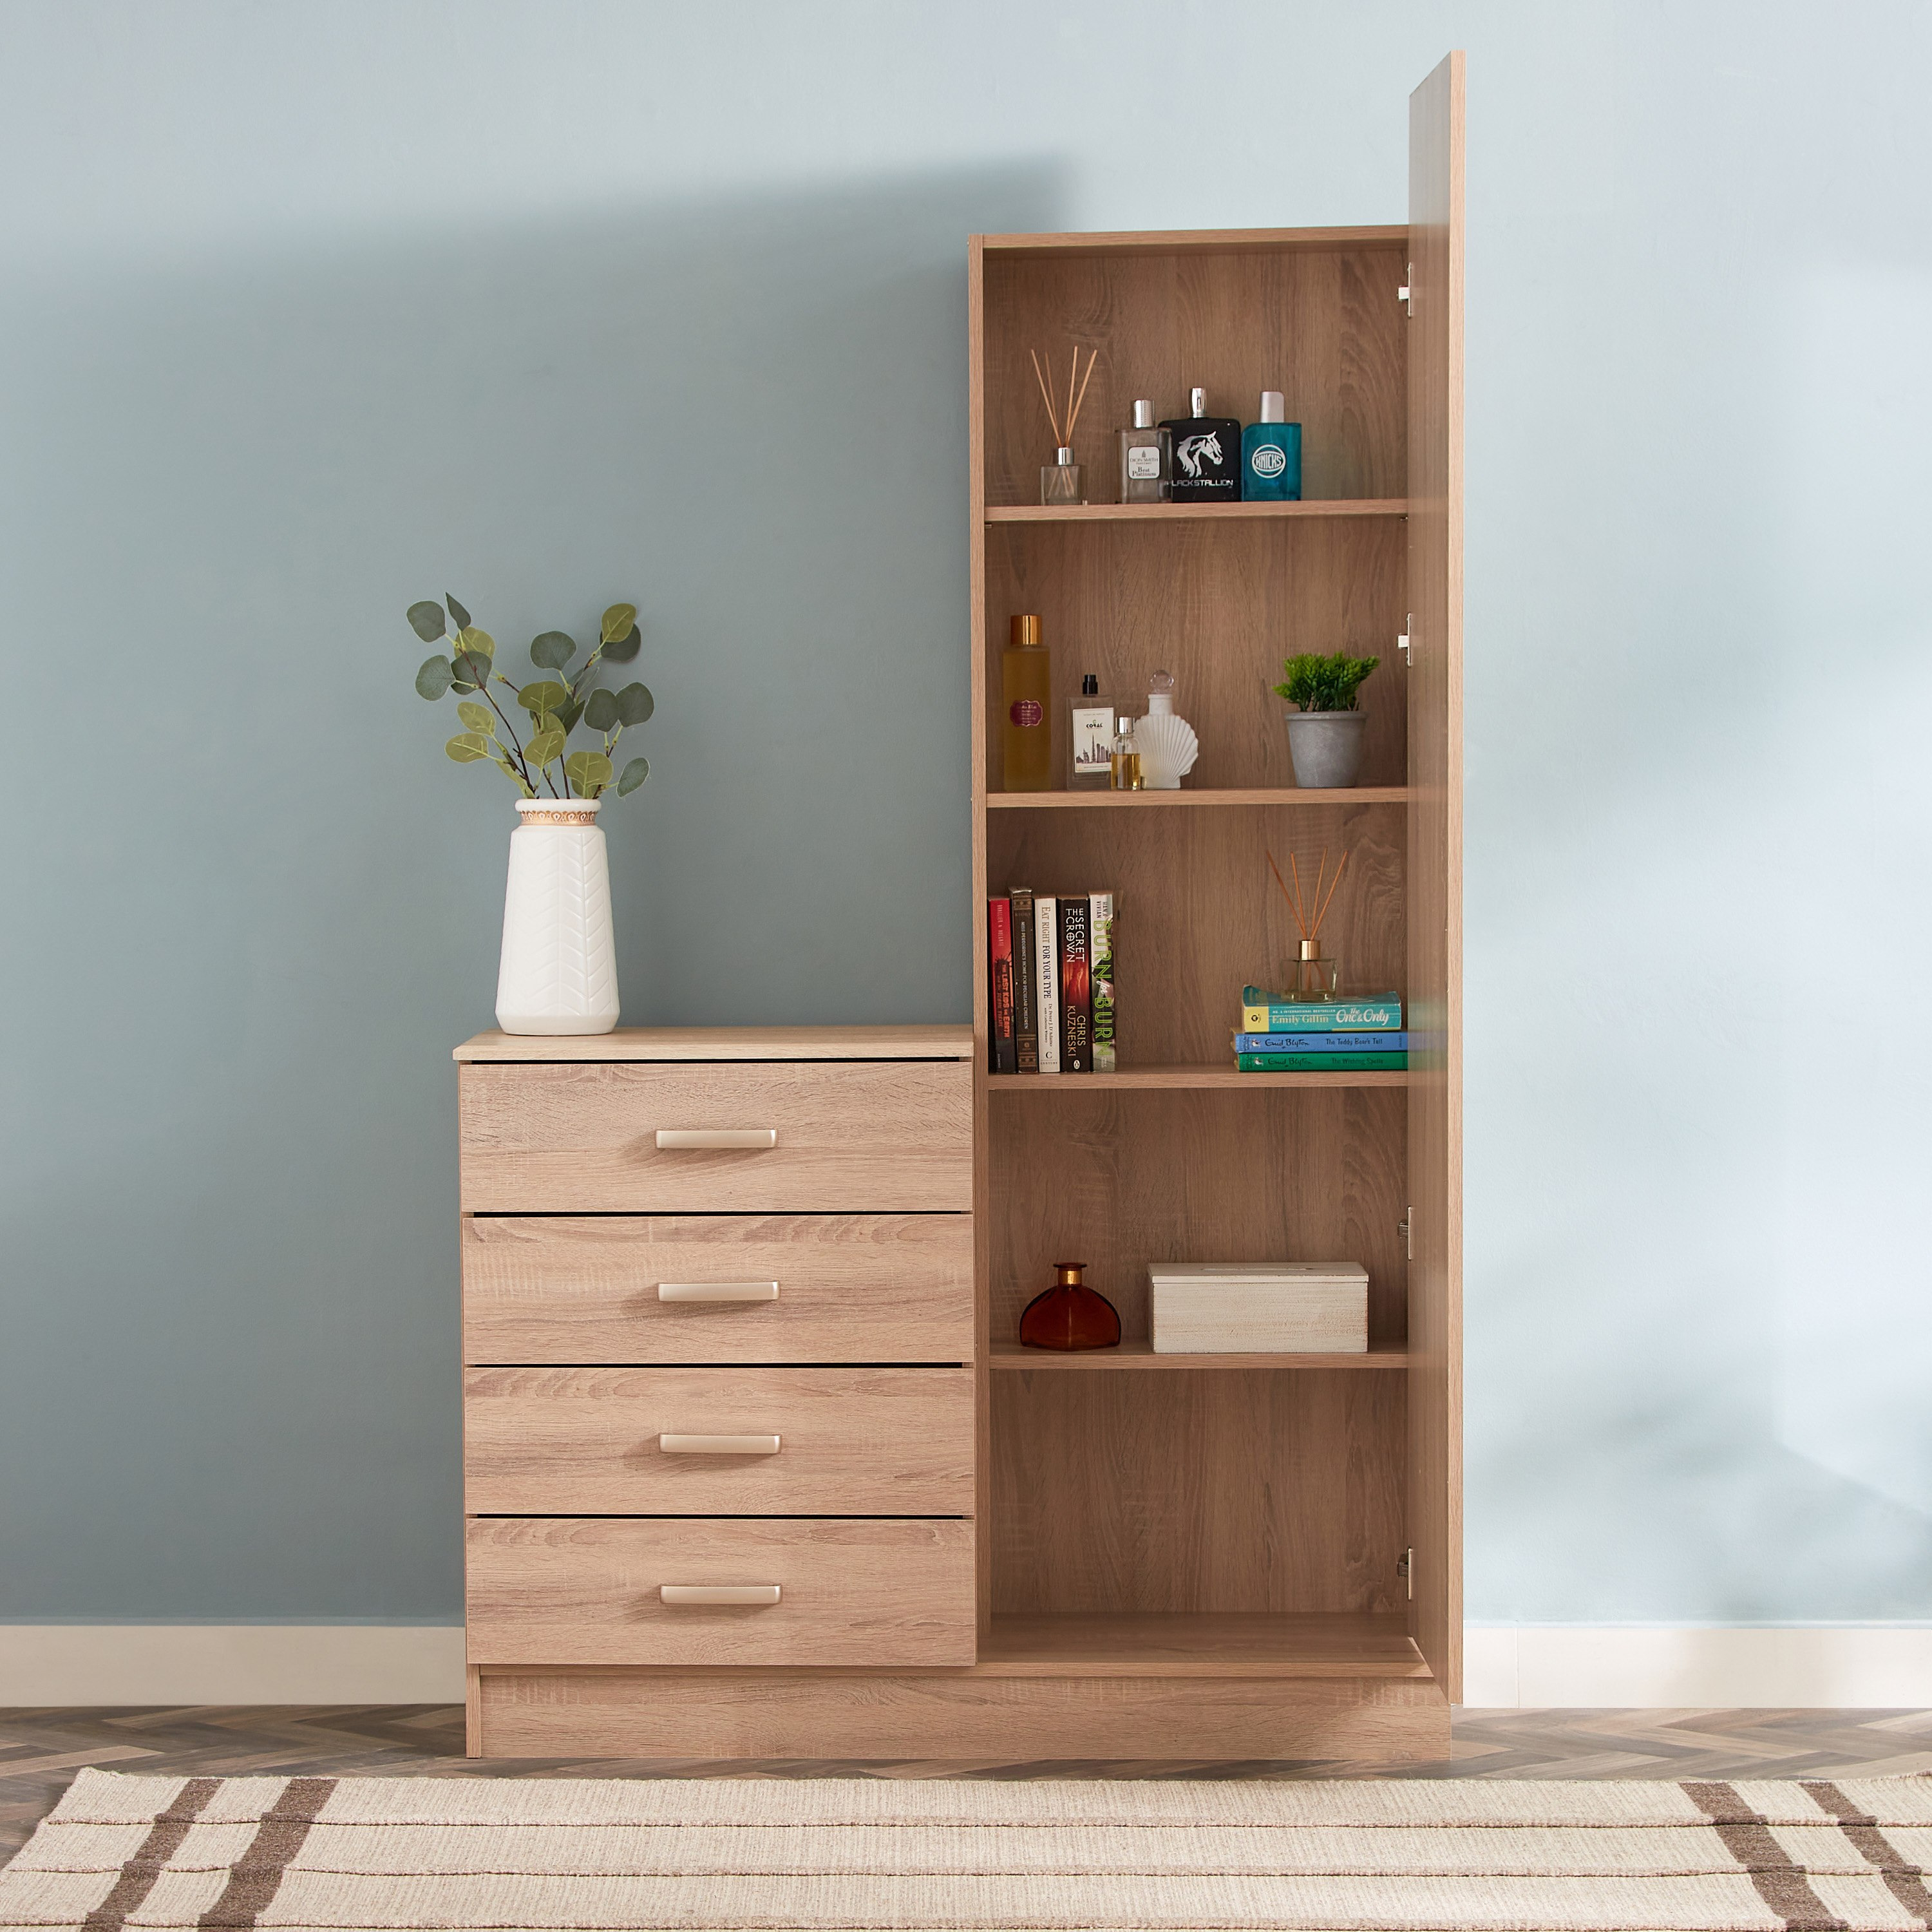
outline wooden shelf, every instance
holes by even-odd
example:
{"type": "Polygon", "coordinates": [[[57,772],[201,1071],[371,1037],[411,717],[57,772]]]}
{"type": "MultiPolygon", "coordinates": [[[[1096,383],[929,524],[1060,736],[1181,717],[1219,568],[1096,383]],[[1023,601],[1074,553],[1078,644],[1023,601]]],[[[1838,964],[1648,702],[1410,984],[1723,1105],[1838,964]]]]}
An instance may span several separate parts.
{"type": "Polygon", "coordinates": [[[1243,1072],[1222,1062],[1204,1064],[1154,1065],[1125,1068],[1113,1073],[1031,1075],[982,1073],[989,1092],[1059,1094],[1093,1090],[1296,1088],[1319,1089],[1406,1087],[1411,1079],[1408,1072],[1243,1072]]]}
{"type": "Polygon", "coordinates": [[[1141,504],[1099,503],[1048,506],[1028,504],[987,507],[984,514],[988,524],[1114,523],[1252,520],[1270,520],[1372,518],[1404,518],[1409,513],[1407,498],[1336,499],[1293,502],[1200,502],[1141,504]]]}
{"type": "Polygon", "coordinates": [[[1260,787],[1192,790],[1185,789],[1119,792],[1100,788],[1091,791],[988,792],[984,802],[988,809],[1154,809],[1165,807],[1259,807],[1405,804],[1414,798],[1414,788],[1405,785],[1324,789],[1260,787]]]}
{"type": "Polygon", "coordinates": [[[1406,1350],[1372,1350],[1360,1352],[1339,1352],[1263,1353],[1155,1354],[1146,1341],[1129,1341],[1108,1349],[1064,1352],[1024,1347],[1015,1342],[994,1342],[988,1354],[989,1366],[994,1370],[1061,1372],[1222,1369],[1228,1370],[1396,1370],[1406,1368],[1409,1360],[1406,1350]]]}
{"type": "Polygon", "coordinates": [[[1034,1613],[995,1615],[980,1640],[976,1675],[1059,1676],[1376,1677],[1426,1679],[1432,1675],[1408,1634],[1406,1618],[1399,1612],[1307,1613],[1034,1613]]]}

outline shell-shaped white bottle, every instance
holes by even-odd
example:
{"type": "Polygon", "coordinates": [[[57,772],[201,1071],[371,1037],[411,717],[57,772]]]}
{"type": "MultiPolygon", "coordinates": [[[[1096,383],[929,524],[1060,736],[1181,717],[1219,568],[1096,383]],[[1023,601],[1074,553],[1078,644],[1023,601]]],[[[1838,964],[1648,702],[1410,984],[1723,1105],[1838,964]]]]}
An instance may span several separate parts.
{"type": "Polygon", "coordinates": [[[496,1010],[499,1027],[507,1034],[528,1035],[583,1035],[609,1032],[616,1025],[620,1012],[605,835],[595,822],[599,800],[519,800],[521,824],[512,836],[496,1010]]]}
{"type": "Polygon", "coordinates": [[[1170,673],[1160,670],[1150,679],[1148,715],[1136,724],[1134,736],[1141,754],[1143,785],[1147,789],[1178,789],[1180,778],[1192,769],[1198,754],[1198,738],[1192,728],[1173,710],[1174,678],[1170,673]]]}

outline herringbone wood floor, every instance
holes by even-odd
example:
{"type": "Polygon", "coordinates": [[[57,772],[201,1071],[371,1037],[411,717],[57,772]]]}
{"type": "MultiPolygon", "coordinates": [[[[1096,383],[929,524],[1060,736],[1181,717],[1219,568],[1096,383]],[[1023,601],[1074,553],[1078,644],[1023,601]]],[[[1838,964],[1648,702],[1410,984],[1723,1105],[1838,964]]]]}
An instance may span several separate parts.
{"type": "MultiPolygon", "coordinates": [[[[0,1712],[0,1859],[12,1854],[84,1765],[164,1774],[420,1774],[480,1777],[631,1776],[1328,1777],[1375,1774],[1377,1767],[1344,1762],[851,1762],[811,1760],[726,1763],[680,1760],[470,1762],[462,1757],[462,1712],[443,1706],[138,1709],[68,1708],[0,1712]]],[[[1404,1769],[1400,1776],[1712,1778],[1871,1776],[1932,1772],[1932,1711],[1516,1711],[1458,1712],[1449,1761],[1404,1769]]]]}

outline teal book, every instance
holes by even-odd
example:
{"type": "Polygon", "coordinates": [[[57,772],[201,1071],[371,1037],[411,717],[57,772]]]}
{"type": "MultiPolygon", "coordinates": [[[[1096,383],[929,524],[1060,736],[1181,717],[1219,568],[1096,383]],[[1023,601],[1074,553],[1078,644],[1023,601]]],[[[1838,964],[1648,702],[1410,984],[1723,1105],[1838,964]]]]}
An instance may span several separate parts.
{"type": "Polygon", "coordinates": [[[1408,1056],[1406,1052],[1381,1052],[1305,1053],[1241,1053],[1236,1055],[1238,1070],[1244,1072],[1393,1072],[1407,1071],[1408,1056]]]}
{"type": "Polygon", "coordinates": [[[1336,1031],[1401,1030],[1403,1027],[1401,995],[1393,992],[1318,1000],[1280,1001],[1262,988],[1244,987],[1240,1031],[1250,1034],[1276,1034],[1304,1030],[1336,1031]]]}

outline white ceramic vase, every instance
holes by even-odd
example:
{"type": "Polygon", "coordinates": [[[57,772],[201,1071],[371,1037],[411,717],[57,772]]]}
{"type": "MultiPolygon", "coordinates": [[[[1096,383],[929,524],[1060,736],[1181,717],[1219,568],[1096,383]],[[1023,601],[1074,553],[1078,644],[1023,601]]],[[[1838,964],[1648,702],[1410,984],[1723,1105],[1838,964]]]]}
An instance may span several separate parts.
{"type": "Polygon", "coordinates": [[[615,1028],[620,1011],[605,838],[596,822],[598,800],[537,799],[518,802],[521,824],[512,835],[496,1011],[500,1028],[512,1035],[575,1035],[602,1034],[615,1028]]]}

